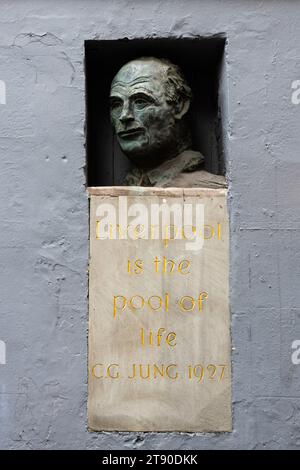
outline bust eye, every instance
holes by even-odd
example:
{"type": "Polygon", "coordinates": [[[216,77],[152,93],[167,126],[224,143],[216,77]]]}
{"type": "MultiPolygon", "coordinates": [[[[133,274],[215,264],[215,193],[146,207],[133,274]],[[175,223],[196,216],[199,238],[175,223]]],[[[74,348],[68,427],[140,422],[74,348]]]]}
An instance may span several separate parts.
{"type": "Polygon", "coordinates": [[[122,103],[118,100],[112,100],[110,103],[111,110],[114,111],[118,110],[122,105],[122,103]]]}
{"type": "Polygon", "coordinates": [[[142,109],[148,105],[152,104],[150,103],[152,102],[148,102],[150,101],[144,98],[139,97],[135,99],[134,102],[137,108],[142,109]]]}

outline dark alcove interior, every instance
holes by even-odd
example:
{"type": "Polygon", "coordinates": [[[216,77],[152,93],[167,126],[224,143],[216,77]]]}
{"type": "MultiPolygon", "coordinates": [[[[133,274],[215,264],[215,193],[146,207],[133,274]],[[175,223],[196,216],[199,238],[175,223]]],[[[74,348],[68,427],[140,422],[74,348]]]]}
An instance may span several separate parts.
{"type": "Polygon", "coordinates": [[[205,157],[205,166],[207,171],[217,174],[224,174],[224,160],[223,156],[221,115],[219,105],[219,88],[220,74],[225,43],[224,37],[211,37],[213,38],[181,39],[87,40],[85,44],[87,135],[87,180],[88,186],[101,186],[122,185],[123,179],[130,167],[130,163],[120,150],[111,126],[110,119],[109,97],[111,81],[121,66],[132,59],[144,56],[151,56],[167,58],[181,67],[192,90],[194,96],[189,114],[193,140],[193,150],[199,150],[205,157]]]}

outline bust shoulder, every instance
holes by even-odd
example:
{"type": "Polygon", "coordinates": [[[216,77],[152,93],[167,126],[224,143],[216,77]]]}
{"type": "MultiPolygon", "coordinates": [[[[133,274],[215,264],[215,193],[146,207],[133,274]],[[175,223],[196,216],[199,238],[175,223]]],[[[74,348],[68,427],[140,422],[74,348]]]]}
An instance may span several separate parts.
{"type": "Polygon", "coordinates": [[[191,172],[182,172],[177,175],[163,187],[184,187],[189,188],[193,187],[216,188],[227,188],[226,178],[222,175],[216,175],[208,172],[204,170],[198,170],[191,172]]]}

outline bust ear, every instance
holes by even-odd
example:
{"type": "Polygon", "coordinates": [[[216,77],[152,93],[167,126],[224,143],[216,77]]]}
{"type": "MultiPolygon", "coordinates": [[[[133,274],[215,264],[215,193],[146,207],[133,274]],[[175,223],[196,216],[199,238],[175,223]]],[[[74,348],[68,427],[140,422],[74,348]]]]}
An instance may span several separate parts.
{"type": "Polygon", "coordinates": [[[186,98],[181,97],[178,101],[175,106],[175,118],[179,120],[186,114],[189,109],[190,105],[190,99],[185,97],[186,98]]]}

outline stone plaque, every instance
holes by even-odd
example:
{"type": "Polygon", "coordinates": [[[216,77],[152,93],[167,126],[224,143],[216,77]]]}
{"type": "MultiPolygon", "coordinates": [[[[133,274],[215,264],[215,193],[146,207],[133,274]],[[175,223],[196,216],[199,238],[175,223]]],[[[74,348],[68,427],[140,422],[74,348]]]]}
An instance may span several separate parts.
{"type": "Polygon", "coordinates": [[[105,187],[107,188],[90,188],[90,261],[89,294],[89,391],[88,404],[89,428],[93,431],[161,431],[210,432],[231,431],[231,400],[230,323],[228,293],[229,237],[226,189],[105,187]]]}

